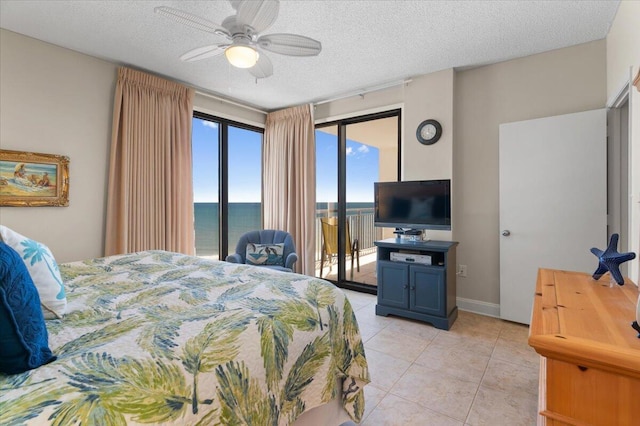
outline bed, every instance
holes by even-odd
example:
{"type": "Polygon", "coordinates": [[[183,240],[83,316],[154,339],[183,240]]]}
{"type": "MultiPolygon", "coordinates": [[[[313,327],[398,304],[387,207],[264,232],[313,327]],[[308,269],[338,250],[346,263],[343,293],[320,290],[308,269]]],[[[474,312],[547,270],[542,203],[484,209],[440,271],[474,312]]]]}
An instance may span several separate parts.
{"type": "Polygon", "coordinates": [[[353,421],[359,422],[364,410],[363,386],[370,381],[363,345],[353,310],[344,293],[329,282],[307,276],[159,251],[147,251],[58,265],[65,284],[68,306],[65,318],[46,321],[50,346],[58,360],[24,373],[11,375],[0,374],[0,424],[81,424],[280,425],[299,424],[304,418],[308,424],[331,425],[341,415],[330,407],[335,407],[353,421]]]}

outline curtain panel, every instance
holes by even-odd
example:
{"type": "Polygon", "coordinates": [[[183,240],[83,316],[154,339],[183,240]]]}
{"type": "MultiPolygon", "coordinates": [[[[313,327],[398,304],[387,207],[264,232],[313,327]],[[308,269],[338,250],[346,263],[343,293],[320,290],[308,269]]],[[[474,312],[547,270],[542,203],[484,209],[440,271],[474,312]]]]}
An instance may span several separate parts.
{"type": "Polygon", "coordinates": [[[191,141],[191,130],[194,90],[173,82],[135,70],[122,67],[118,69],[118,77],[115,92],[110,160],[105,241],[105,256],[154,249],[191,254],[195,254],[191,141]]]}
{"type": "Polygon", "coordinates": [[[311,276],[315,275],[315,217],[316,213],[315,186],[315,136],[313,112],[313,106],[309,104],[269,113],[266,118],[263,149],[263,194],[264,228],[284,230],[293,236],[299,260],[295,265],[295,271],[311,276]]]}

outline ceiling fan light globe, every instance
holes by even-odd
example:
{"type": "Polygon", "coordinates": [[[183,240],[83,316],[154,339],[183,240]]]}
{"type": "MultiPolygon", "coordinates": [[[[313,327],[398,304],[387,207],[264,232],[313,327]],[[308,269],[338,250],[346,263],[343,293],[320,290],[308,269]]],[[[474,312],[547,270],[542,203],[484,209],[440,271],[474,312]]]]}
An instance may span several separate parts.
{"type": "Polygon", "coordinates": [[[225,55],[230,64],[238,68],[249,68],[253,67],[256,63],[259,57],[259,53],[253,48],[249,46],[243,45],[232,45],[225,50],[225,55]]]}

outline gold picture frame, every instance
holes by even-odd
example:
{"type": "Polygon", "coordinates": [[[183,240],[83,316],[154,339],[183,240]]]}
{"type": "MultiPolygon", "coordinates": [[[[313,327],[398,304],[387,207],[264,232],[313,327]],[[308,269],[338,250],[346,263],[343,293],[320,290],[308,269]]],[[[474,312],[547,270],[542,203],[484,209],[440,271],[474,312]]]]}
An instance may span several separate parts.
{"type": "Polygon", "coordinates": [[[68,206],[69,184],[69,157],[57,155],[6,150],[0,150],[0,206],[28,207],[43,206],[68,206]]]}

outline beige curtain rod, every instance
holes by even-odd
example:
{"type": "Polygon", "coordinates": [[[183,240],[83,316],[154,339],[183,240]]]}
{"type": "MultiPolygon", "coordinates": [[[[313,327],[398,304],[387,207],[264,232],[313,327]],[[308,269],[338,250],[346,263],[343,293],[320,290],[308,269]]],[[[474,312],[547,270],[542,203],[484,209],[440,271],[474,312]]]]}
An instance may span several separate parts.
{"type": "Polygon", "coordinates": [[[327,103],[352,97],[359,96],[364,97],[366,94],[401,85],[406,85],[412,82],[412,79],[404,79],[406,80],[396,81],[356,91],[344,94],[331,98],[325,100],[321,100],[313,103],[314,106],[316,106],[327,103]]]}
{"type": "MultiPolygon", "coordinates": [[[[396,81],[348,93],[343,94],[332,98],[318,101],[312,103],[314,107],[323,104],[356,96],[365,96],[366,94],[401,85],[406,85],[412,82],[412,79],[404,79],[406,80],[396,81]]],[[[231,100],[202,91],[196,90],[196,94],[211,98],[223,102],[260,113],[267,115],[268,111],[263,110],[236,102],[231,100]]]]}
{"type": "Polygon", "coordinates": [[[221,97],[202,91],[196,90],[196,94],[211,98],[223,102],[236,106],[267,115],[268,113],[267,111],[246,105],[221,97]]]}

